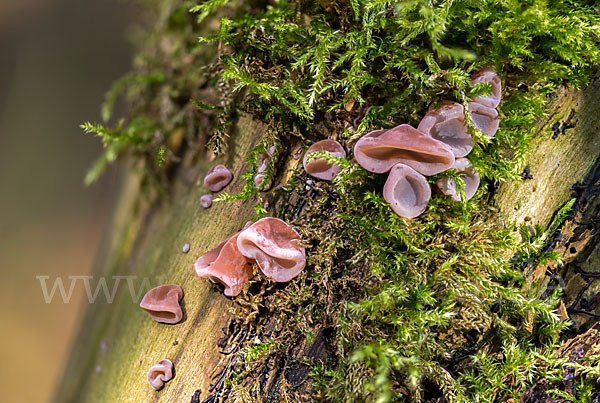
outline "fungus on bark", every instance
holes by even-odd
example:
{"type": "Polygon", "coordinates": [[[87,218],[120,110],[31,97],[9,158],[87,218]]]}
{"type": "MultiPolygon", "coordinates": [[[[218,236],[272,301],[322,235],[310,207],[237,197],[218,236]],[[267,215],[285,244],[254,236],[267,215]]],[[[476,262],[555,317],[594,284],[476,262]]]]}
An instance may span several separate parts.
{"type": "Polygon", "coordinates": [[[496,72],[493,66],[487,66],[474,73],[471,78],[471,85],[474,85],[482,83],[489,83],[493,89],[489,95],[483,95],[474,97],[472,101],[490,108],[495,108],[499,105],[501,98],[501,80],[499,76],[496,72]]]}
{"type": "Polygon", "coordinates": [[[200,197],[200,205],[205,209],[211,207],[212,203],[213,197],[211,194],[207,194],[200,197]]]}
{"type": "Polygon", "coordinates": [[[172,324],[178,323],[182,319],[183,315],[179,302],[183,296],[183,291],[178,285],[172,284],[167,284],[153,288],[146,293],[140,303],[140,307],[146,311],[155,321],[163,323],[172,324]]]}
{"type": "Polygon", "coordinates": [[[451,167],[454,162],[455,157],[449,146],[431,137],[409,125],[403,124],[388,130],[378,130],[371,132],[359,139],[354,148],[355,158],[360,165],[367,170],[376,173],[383,173],[389,171],[396,164],[401,163],[409,166],[423,175],[433,175],[444,171],[451,167]]]}
{"type": "Polygon", "coordinates": [[[429,110],[419,124],[417,129],[437,140],[438,140],[448,145],[456,157],[462,157],[468,155],[473,148],[475,143],[472,138],[468,133],[465,123],[464,108],[461,104],[454,102],[444,101],[439,108],[429,110]]]}
{"type": "Polygon", "coordinates": [[[230,183],[233,177],[232,173],[223,165],[219,164],[211,168],[206,175],[204,179],[204,184],[210,191],[214,192],[218,192],[230,183]]]}
{"type": "Polygon", "coordinates": [[[259,190],[264,191],[268,191],[272,185],[272,180],[268,183],[264,183],[267,176],[266,172],[269,164],[272,159],[276,149],[275,146],[270,146],[269,148],[259,154],[257,158],[257,169],[256,174],[254,178],[255,185],[259,190]]]}
{"type": "Polygon", "coordinates": [[[303,159],[303,167],[308,174],[319,179],[329,181],[333,180],[342,169],[339,165],[334,164],[322,158],[309,158],[310,154],[317,152],[326,152],[334,157],[341,158],[346,158],[346,153],[341,144],[336,141],[330,139],[326,139],[315,143],[309,147],[303,159]]]}
{"type": "Polygon", "coordinates": [[[410,167],[401,163],[397,163],[391,170],[383,188],[383,193],[384,199],[388,202],[395,213],[401,217],[410,218],[415,218],[424,212],[431,195],[431,189],[424,176],[410,167]]]}
{"type": "Polygon", "coordinates": [[[468,106],[471,117],[475,126],[485,134],[489,137],[493,137],[497,131],[499,126],[499,122],[498,113],[496,109],[489,107],[483,105],[475,102],[470,102],[468,106]]]}
{"type": "Polygon", "coordinates": [[[167,359],[163,359],[156,364],[152,366],[149,370],[147,374],[147,379],[150,386],[156,390],[159,390],[163,388],[164,384],[173,378],[174,366],[172,362],[167,359]]]}
{"type": "Polygon", "coordinates": [[[304,269],[306,262],[305,248],[300,245],[300,237],[298,233],[282,220],[276,218],[268,217],[256,222],[240,233],[237,239],[237,246],[240,252],[247,258],[255,260],[262,272],[268,277],[278,282],[286,282],[297,276],[304,269]]]}
{"type": "Polygon", "coordinates": [[[237,296],[241,291],[243,286],[252,276],[253,272],[251,264],[246,257],[241,254],[237,246],[237,240],[241,232],[238,233],[222,242],[214,248],[197,259],[194,265],[197,275],[201,277],[206,277],[213,281],[219,282],[225,286],[224,294],[227,296],[237,296]]]}
{"type": "MultiPolygon", "coordinates": [[[[480,183],[480,177],[469,160],[465,158],[458,158],[453,165],[452,168],[457,170],[460,175],[461,179],[465,182],[464,189],[466,200],[470,199],[475,195],[480,183]]],[[[436,183],[436,185],[443,194],[449,196],[456,201],[461,201],[460,193],[457,188],[456,182],[451,178],[440,178],[436,183]]]]}

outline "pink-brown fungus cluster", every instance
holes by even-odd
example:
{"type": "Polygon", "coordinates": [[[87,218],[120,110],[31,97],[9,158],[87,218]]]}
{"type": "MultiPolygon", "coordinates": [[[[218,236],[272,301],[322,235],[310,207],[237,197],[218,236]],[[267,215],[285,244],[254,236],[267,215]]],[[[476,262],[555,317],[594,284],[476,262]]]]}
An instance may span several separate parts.
{"type": "Polygon", "coordinates": [[[303,159],[303,167],[308,174],[319,179],[327,181],[331,181],[338,175],[342,168],[338,165],[330,162],[323,158],[310,157],[310,155],[319,152],[325,152],[334,157],[338,158],[345,159],[346,153],[342,145],[335,140],[327,139],[315,143],[309,147],[303,159]]]}
{"type": "Polygon", "coordinates": [[[172,324],[180,322],[183,316],[183,314],[179,303],[183,296],[183,290],[178,285],[172,284],[167,284],[153,288],[146,293],[140,303],[140,307],[146,311],[155,321],[163,323],[172,324]]]}
{"type": "Polygon", "coordinates": [[[147,379],[150,386],[156,390],[162,389],[165,383],[172,379],[173,375],[174,369],[173,363],[167,359],[163,359],[156,364],[152,366],[149,370],[147,374],[147,379]]]}
{"type": "Polygon", "coordinates": [[[196,273],[200,276],[218,281],[225,286],[224,294],[228,296],[236,296],[241,292],[243,284],[251,278],[253,273],[250,264],[255,262],[264,275],[278,282],[287,282],[298,275],[304,268],[306,264],[305,248],[300,245],[300,235],[281,219],[266,217],[245,228],[210,251],[198,258],[195,264],[196,273]]]}
{"type": "MultiPolygon", "coordinates": [[[[388,130],[378,130],[370,132],[358,140],[354,148],[354,154],[357,161],[364,169],[376,173],[390,172],[383,189],[383,196],[395,213],[402,217],[415,218],[424,212],[431,195],[431,189],[425,177],[441,173],[449,169],[455,169],[465,184],[463,189],[467,200],[474,196],[480,182],[479,175],[469,160],[465,158],[473,149],[475,142],[468,132],[463,105],[455,102],[443,101],[440,107],[428,110],[416,129],[409,125],[403,124],[388,130]]],[[[470,114],[475,126],[489,137],[493,137],[499,126],[497,107],[501,99],[501,79],[492,67],[486,67],[473,74],[471,84],[487,83],[491,85],[491,94],[484,96],[477,96],[468,105],[470,114]]],[[[435,185],[444,194],[457,201],[461,200],[455,181],[450,178],[441,178],[435,185]]]]}
{"type": "Polygon", "coordinates": [[[221,190],[231,182],[233,176],[229,169],[223,165],[219,164],[211,168],[206,175],[204,179],[204,185],[212,192],[217,192],[221,190]]]}

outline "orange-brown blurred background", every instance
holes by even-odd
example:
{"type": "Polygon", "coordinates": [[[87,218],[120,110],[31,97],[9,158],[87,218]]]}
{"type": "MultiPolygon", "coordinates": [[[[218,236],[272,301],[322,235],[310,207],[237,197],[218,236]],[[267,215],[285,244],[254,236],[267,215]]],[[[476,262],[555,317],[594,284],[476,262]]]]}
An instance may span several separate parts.
{"type": "Polygon", "coordinates": [[[46,304],[37,275],[48,275],[50,284],[61,275],[68,286],[68,275],[87,275],[91,270],[109,214],[110,202],[117,191],[117,171],[113,169],[98,183],[89,188],[83,186],[84,173],[101,151],[101,142],[90,135],[84,135],[78,125],[84,121],[99,121],[100,106],[105,92],[112,82],[128,70],[132,56],[126,33],[136,15],[133,5],[123,0],[0,0],[0,302],[2,306],[0,340],[0,402],[46,402],[50,400],[62,371],[77,327],[77,321],[88,303],[81,283],[76,287],[72,299],[66,305],[57,294],[51,304],[46,304]]]}

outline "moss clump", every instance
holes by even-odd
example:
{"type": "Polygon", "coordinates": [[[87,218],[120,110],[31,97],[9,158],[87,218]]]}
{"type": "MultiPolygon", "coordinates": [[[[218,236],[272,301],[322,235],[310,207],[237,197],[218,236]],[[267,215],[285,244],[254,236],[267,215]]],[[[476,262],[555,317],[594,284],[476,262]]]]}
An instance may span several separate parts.
{"type": "MultiPolygon", "coordinates": [[[[258,280],[239,299],[234,313],[240,327],[251,334],[237,349],[239,357],[222,396],[253,399],[260,395],[296,401],[301,391],[333,401],[501,401],[518,397],[539,377],[540,357],[548,358],[566,324],[558,320],[554,312],[556,294],[544,300],[520,294],[523,262],[556,258],[541,251],[551,228],[516,239],[512,227],[503,223],[494,209],[492,183],[517,178],[536,120],[543,116],[547,96],[560,85],[584,86],[600,61],[600,16],[591,1],[507,0],[496,1],[354,0],[316,1],[240,1],[212,0],[201,3],[168,1],[156,4],[160,18],[142,53],[138,69],[126,90],[133,99],[143,100],[132,112],[130,121],[113,131],[100,126],[86,126],[103,137],[111,161],[118,153],[133,152],[144,160],[146,176],[159,177],[165,168],[156,167],[157,154],[166,167],[181,150],[169,146],[168,135],[178,128],[186,128],[186,145],[199,143],[198,130],[211,133],[209,147],[216,152],[225,151],[228,125],[236,114],[245,111],[269,126],[269,135],[248,157],[253,168],[244,176],[248,183],[241,193],[223,199],[247,198],[257,193],[252,180],[258,154],[271,144],[302,143],[332,135],[348,145],[367,131],[405,123],[416,125],[431,104],[450,99],[466,105],[471,97],[490,91],[489,86],[469,87],[469,75],[481,66],[494,65],[504,80],[500,131],[491,141],[471,126],[470,131],[479,141],[469,157],[487,184],[472,201],[456,204],[434,196],[425,214],[413,222],[396,217],[381,196],[382,177],[367,173],[350,160],[343,162],[344,169],[333,185],[309,185],[298,171],[284,189],[287,202],[278,215],[296,225],[308,247],[309,268],[284,288],[258,280]],[[310,381],[301,388],[288,373],[292,365],[312,370],[310,381]],[[151,120],[151,130],[134,128],[139,119],[151,120]],[[313,344],[324,345],[324,355],[310,350],[313,344]],[[217,12],[221,23],[207,24],[217,12]],[[144,77],[161,77],[147,82],[144,77]]],[[[597,361],[589,363],[589,374],[597,370],[597,361]]]]}

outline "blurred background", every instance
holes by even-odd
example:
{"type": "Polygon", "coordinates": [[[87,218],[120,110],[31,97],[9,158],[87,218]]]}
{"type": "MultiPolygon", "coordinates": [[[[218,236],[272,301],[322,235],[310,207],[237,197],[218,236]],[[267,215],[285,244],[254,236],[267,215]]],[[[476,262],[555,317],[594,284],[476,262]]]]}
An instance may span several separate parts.
{"type": "Polygon", "coordinates": [[[109,214],[110,203],[118,189],[117,171],[113,168],[95,185],[85,189],[83,181],[86,170],[102,151],[100,140],[84,134],[78,125],[85,121],[99,121],[101,100],[111,83],[125,73],[131,64],[133,50],[127,39],[127,32],[135,21],[135,5],[123,0],[0,0],[0,272],[0,302],[3,309],[0,328],[0,402],[46,402],[50,400],[69,353],[70,345],[77,330],[77,321],[88,303],[82,286],[75,287],[72,299],[66,305],[57,294],[51,303],[46,305],[38,276],[46,274],[50,286],[57,276],[62,276],[68,286],[68,275],[85,275],[90,273],[109,214]]]}

